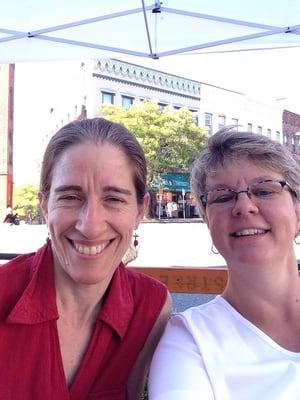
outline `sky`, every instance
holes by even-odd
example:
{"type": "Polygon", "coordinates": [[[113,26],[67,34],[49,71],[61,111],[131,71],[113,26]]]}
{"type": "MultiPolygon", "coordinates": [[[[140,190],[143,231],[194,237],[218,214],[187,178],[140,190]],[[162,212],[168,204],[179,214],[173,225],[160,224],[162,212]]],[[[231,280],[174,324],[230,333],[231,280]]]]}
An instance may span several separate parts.
{"type": "MultiPolygon", "coordinates": [[[[264,102],[272,102],[278,106],[300,114],[300,104],[299,100],[300,86],[299,72],[300,68],[300,49],[290,49],[259,51],[249,51],[234,53],[203,54],[165,57],[159,60],[148,60],[140,58],[126,57],[117,57],[120,59],[189,78],[202,82],[241,92],[251,97],[264,102]]],[[[14,144],[14,182],[16,186],[28,183],[37,183],[39,179],[39,167],[43,150],[47,141],[47,137],[53,132],[55,119],[59,123],[67,114],[78,92],[77,88],[80,83],[80,61],[67,61],[28,63],[17,63],[15,77],[14,144]]]]}

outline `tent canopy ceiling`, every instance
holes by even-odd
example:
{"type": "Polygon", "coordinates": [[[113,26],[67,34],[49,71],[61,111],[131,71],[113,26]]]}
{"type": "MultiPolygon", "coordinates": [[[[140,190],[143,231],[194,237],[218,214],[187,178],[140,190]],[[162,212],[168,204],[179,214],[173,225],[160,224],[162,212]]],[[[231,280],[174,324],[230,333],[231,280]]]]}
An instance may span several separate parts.
{"type": "Polygon", "coordinates": [[[86,0],[54,0],[45,2],[38,0],[10,0],[1,3],[0,24],[0,63],[27,61],[54,60],[91,57],[110,57],[122,54],[155,59],[177,54],[212,51],[238,51],[244,49],[278,48],[300,46],[300,2],[296,0],[254,0],[250,2],[239,0],[231,0],[224,3],[224,0],[191,0],[187,1],[177,0],[151,1],[143,0],[86,0]]]}

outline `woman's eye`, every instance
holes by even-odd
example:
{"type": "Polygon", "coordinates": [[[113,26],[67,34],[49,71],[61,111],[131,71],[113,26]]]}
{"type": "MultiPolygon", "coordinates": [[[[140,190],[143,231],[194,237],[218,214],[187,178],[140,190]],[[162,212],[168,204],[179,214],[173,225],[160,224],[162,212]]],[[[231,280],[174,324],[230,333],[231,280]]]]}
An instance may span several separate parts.
{"type": "Polygon", "coordinates": [[[212,192],[208,197],[208,202],[211,204],[219,204],[226,203],[232,201],[233,197],[234,197],[234,193],[230,191],[226,191],[218,190],[220,191],[212,192]]]}
{"type": "Polygon", "coordinates": [[[119,204],[124,203],[125,203],[124,199],[123,199],[116,197],[109,197],[105,200],[107,200],[107,202],[116,204],[121,203],[119,204]]]}
{"type": "Polygon", "coordinates": [[[273,191],[266,189],[260,189],[253,192],[253,194],[257,197],[264,197],[271,196],[275,193],[273,191]]]}
{"type": "Polygon", "coordinates": [[[221,195],[215,198],[214,202],[217,203],[225,203],[231,201],[233,199],[233,195],[231,194],[227,194],[225,195],[221,195]]]}
{"type": "Polygon", "coordinates": [[[122,200],[118,198],[113,197],[108,199],[110,200],[108,201],[117,202],[124,202],[122,200]]]}
{"type": "Polygon", "coordinates": [[[65,196],[61,196],[57,199],[59,200],[64,201],[80,201],[80,198],[78,196],[72,195],[63,195],[65,196]]]}

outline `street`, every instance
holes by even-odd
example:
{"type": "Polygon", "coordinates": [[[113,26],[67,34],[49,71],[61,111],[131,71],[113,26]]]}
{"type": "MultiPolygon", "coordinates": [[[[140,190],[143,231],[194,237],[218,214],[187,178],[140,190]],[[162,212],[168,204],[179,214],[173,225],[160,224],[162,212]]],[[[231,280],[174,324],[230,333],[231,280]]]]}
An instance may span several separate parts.
{"type": "MultiPolygon", "coordinates": [[[[193,267],[225,266],[225,262],[222,256],[211,253],[211,242],[208,230],[205,224],[198,221],[196,222],[147,222],[141,223],[137,231],[139,244],[138,245],[138,256],[134,261],[130,263],[131,266],[168,267],[176,266],[193,267]]],[[[44,244],[47,236],[47,229],[46,225],[17,225],[0,224],[0,253],[22,253],[35,251],[39,247],[44,244]]],[[[295,245],[295,249],[298,261],[300,258],[300,246],[295,245]]]]}
{"type": "MultiPolygon", "coordinates": [[[[224,265],[225,263],[221,256],[211,253],[211,243],[208,231],[205,224],[198,222],[189,222],[183,223],[169,222],[141,223],[137,231],[139,244],[138,245],[138,257],[129,265],[136,266],[166,267],[175,266],[199,266],[203,267],[224,265]]],[[[44,244],[47,236],[47,227],[44,225],[26,225],[12,226],[5,224],[0,224],[0,253],[22,253],[34,251],[39,247],[44,244]]]]}

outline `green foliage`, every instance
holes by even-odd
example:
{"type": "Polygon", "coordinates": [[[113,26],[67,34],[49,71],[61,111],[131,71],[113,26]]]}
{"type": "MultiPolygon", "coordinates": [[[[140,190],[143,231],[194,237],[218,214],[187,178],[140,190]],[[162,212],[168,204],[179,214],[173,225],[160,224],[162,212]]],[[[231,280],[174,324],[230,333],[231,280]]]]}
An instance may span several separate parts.
{"type": "Polygon", "coordinates": [[[26,219],[29,223],[39,218],[40,216],[40,211],[37,196],[38,186],[29,184],[14,188],[13,197],[13,209],[20,217],[26,219]]]}
{"type": "Polygon", "coordinates": [[[188,172],[192,162],[197,154],[202,148],[205,138],[205,131],[197,126],[194,122],[191,113],[186,109],[181,109],[177,111],[167,108],[161,110],[154,101],[145,101],[140,103],[133,105],[127,110],[117,106],[105,104],[101,106],[101,113],[103,117],[122,124],[135,134],[140,143],[144,149],[148,165],[148,175],[150,183],[157,181],[159,174],[166,172],[188,172]]]}

